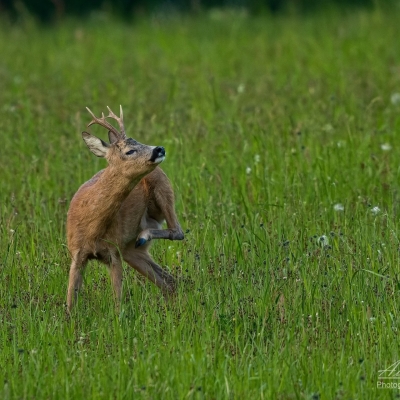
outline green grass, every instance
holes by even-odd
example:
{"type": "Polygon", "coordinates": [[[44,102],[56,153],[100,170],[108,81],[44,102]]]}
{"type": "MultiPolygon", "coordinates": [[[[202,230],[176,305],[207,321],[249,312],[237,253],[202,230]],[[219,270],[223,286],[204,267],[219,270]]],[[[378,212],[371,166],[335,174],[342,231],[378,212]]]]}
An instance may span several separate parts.
{"type": "MultiPolygon", "coordinates": [[[[0,25],[0,122],[1,142],[0,165],[0,399],[185,399],[384,399],[399,396],[396,390],[377,390],[378,372],[399,360],[399,296],[400,104],[390,98],[400,91],[399,13],[374,10],[342,15],[335,12],[304,17],[250,18],[237,13],[217,13],[191,18],[161,16],[124,25],[101,14],[87,21],[67,21],[54,28],[39,28],[28,19],[18,26],[0,25]],[[73,317],[68,319],[64,308],[70,259],[65,244],[65,223],[68,204],[78,187],[106,164],[88,151],[79,134],[90,120],[85,105],[98,114],[108,106],[116,109],[122,103],[129,135],[145,143],[165,146],[168,155],[163,167],[175,187],[178,217],[187,234],[184,242],[158,241],[151,250],[155,260],[170,270],[181,282],[176,300],[167,304],[157,289],[126,267],[122,313],[116,316],[106,269],[93,261],[88,268],[83,291],[73,317]],[[334,210],[339,203],[345,210],[334,210]]],[[[95,127],[92,131],[105,138],[105,133],[95,127]]]]}

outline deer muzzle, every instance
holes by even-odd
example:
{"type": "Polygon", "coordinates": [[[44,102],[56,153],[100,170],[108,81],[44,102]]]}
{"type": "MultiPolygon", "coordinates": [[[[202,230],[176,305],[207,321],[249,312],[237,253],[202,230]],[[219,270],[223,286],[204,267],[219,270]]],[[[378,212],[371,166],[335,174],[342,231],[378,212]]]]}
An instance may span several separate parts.
{"type": "Polygon", "coordinates": [[[155,163],[161,163],[165,158],[166,153],[164,147],[160,146],[158,146],[153,149],[153,151],[150,160],[151,161],[155,163]]]}

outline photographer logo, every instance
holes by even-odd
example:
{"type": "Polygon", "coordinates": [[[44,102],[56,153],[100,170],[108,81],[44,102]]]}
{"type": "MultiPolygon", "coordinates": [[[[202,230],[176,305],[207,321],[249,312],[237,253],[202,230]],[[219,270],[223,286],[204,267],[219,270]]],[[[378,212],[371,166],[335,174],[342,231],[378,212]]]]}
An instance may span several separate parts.
{"type": "Polygon", "coordinates": [[[378,375],[377,388],[380,389],[400,389],[400,361],[397,361],[385,369],[378,371],[378,375]]]}

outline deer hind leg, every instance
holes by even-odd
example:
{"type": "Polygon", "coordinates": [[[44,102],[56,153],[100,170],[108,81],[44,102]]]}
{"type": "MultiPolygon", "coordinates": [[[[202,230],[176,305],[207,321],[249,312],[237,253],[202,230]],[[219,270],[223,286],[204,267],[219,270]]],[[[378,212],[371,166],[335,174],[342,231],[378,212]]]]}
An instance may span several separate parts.
{"type": "Polygon", "coordinates": [[[129,246],[124,252],[123,256],[125,261],[162,290],[165,295],[175,293],[176,287],[176,282],[174,277],[155,263],[147,251],[147,246],[136,250],[133,246],[129,246]]]}
{"type": "Polygon", "coordinates": [[[82,259],[77,255],[75,258],[74,256],[72,261],[69,273],[69,280],[67,298],[67,304],[68,312],[71,311],[77,299],[79,290],[81,289],[83,282],[83,272],[86,265],[87,261],[86,259],[82,259]]]}

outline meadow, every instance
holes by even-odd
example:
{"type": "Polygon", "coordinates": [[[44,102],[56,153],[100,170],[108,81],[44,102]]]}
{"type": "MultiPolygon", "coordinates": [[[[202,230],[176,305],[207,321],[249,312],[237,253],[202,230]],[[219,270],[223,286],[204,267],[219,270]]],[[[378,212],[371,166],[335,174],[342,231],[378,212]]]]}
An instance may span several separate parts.
{"type": "MultiPolygon", "coordinates": [[[[399,360],[399,310],[400,90],[399,13],[376,9],[297,15],[251,17],[240,11],[214,11],[195,17],[162,14],[124,24],[101,12],[84,21],[68,19],[55,26],[39,26],[27,16],[20,24],[0,23],[0,273],[0,399],[374,399],[399,398],[400,390],[378,389],[381,371],[399,360]],[[162,166],[175,189],[177,213],[185,233],[184,242],[158,241],[152,247],[153,258],[180,280],[176,299],[166,302],[157,288],[124,265],[124,295],[120,314],[116,314],[106,267],[92,261],[85,274],[85,286],[72,317],[67,316],[65,304],[70,259],[66,245],[65,221],[70,199],[81,184],[107,164],[91,154],[80,137],[90,119],[86,105],[97,115],[108,106],[115,110],[122,104],[128,135],[144,143],[164,146],[168,155],[162,166]]],[[[106,132],[94,126],[90,131],[106,140],[106,132]]]]}

